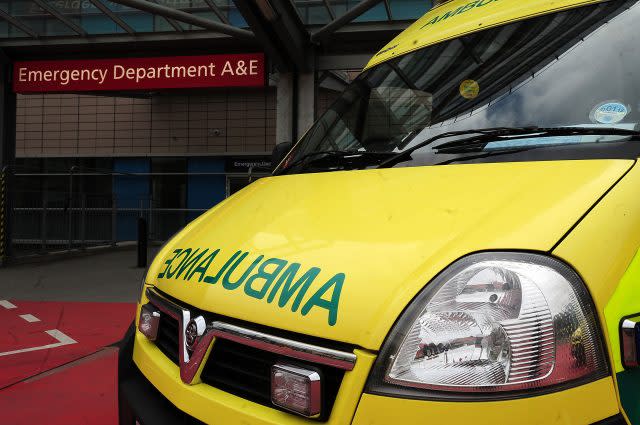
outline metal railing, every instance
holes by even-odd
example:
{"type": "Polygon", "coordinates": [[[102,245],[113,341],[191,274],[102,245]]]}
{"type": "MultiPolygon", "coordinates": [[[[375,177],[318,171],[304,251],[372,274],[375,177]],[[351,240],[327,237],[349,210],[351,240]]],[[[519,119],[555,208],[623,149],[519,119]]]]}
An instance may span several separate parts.
{"type": "Polygon", "coordinates": [[[119,243],[137,241],[137,218],[144,218],[148,224],[149,240],[161,242],[165,240],[206,210],[202,209],[172,208],[161,208],[156,206],[153,199],[124,199],[111,196],[91,196],[80,194],[71,198],[60,198],[61,193],[33,193],[32,202],[24,202],[30,198],[21,192],[21,202],[15,204],[10,211],[12,218],[11,247],[10,251],[14,257],[58,251],[81,250],[97,246],[115,246],[119,243]],[[41,199],[33,199],[41,195],[41,199]]]}
{"type": "MultiPolygon", "coordinates": [[[[0,265],[10,259],[55,252],[80,251],[95,247],[108,247],[138,240],[138,218],[145,218],[149,242],[161,242],[166,240],[207,209],[163,207],[158,200],[150,196],[127,196],[108,194],[96,194],[81,190],[79,178],[83,176],[100,176],[104,177],[123,176],[141,178],[166,175],[147,173],[131,174],[106,171],[86,173],[73,169],[66,173],[48,173],[18,172],[6,168],[0,175],[0,265]],[[46,179],[61,179],[57,181],[59,189],[67,185],[66,190],[48,190],[46,179]],[[6,229],[10,229],[8,235],[3,236],[6,229]]],[[[251,171],[247,173],[196,173],[200,175],[224,175],[233,177],[244,176],[250,181],[261,176],[251,171]]],[[[186,173],[167,173],[166,176],[172,176],[186,173]]]]}

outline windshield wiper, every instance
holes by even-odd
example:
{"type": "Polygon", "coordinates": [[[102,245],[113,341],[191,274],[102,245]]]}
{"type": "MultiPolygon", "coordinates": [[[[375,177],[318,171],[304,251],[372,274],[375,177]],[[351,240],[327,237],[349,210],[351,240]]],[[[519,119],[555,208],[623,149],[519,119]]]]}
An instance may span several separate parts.
{"type": "MultiPolygon", "coordinates": [[[[297,166],[302,165],[306,166],[316,162],[325,161],[329,159],[345,160],[350,162],[363,160],[367,163],[372,160],[382,160],[396,155],[395,153],[387,152],[348,151],[338,150],[328,150],[324,151],[317,151],[308,153],[299,158],[278,171],[275,175],[283,174],[297,166]]],[[[346,165],[343,163],[338,163],[338,165],[342,166],[346,165]]]]}
{"type": "Polygon", "coordinates": [[[537,127],[495,127],[493,128],[489,128],[473,130],[467,130],[447,132],[439,134],[424,141],[393,156],[379,165],[378,168],[388,168],[392,167],[398,163],[410,158],[411,153],[417,150],[432,144],[441,139],[472,134],[476,134],[473,139],[484,135],[492,137],[496,137],[509,134],[514,131],[532,132],[537,127]]]}
{"type": "MultiPolygon", "coordinates": [[[[636,131],[617,128],[556,127],[548,128],[528,127],[498,127],[490,128],[443,133],[435,136],[399,153],[380,164],[378,168],[389,168],[400,162],[409,159],[412,152],[432,144],[438,140],[456,136],[473,134],[473,136],[441,144],[434,148],[437,153],[462,153],[483,150],[488,143],[497,141],[514,140],[535,137],[546,137],[580,135],[607,135],[640,136],[640,132],[636,131]]],[[[518,146],[511,149],[523,149],[523,146],[518,146]]],[[[534,144],[531,148],[537,147],[534,144]]]]}
{"type": "Polygon", "coordinates": [[[544,145],[537,145],[535,146],[531,146],[514,148],[504,149],[497,149],[474,155],[468,155],[454,158],[432,164],[433,165],[446,165],[451,164],[456,162],[473,161],[473,160],[497,156],[511,154],[515,154],[523,152],[532,150],[538,148],[549,147],[544,145]]]}
{"type": "MultiPolygon", "coordinates": [[[[640,132],[633,130],[614,128],[557,127],[556,127],[551,128],[540,128],[528,133],[520,134],[508,134],[507,137],[501,136],[490,138],[486,136],[456,140],[438,145],[434,149],[439,153],[461,153],[481,151],[485,149],[486,145],[492,142],[499,141],[509,141],[540,137],[540,138],[559,136],[590,135],[613,136],[640,136],[640,132]]],[[[528,148],[521,145],[512,147],[506,146],[500,148],[500,150],[528,148]]],[[[532,148],[542,146],[533,144],[532,148]]]]}

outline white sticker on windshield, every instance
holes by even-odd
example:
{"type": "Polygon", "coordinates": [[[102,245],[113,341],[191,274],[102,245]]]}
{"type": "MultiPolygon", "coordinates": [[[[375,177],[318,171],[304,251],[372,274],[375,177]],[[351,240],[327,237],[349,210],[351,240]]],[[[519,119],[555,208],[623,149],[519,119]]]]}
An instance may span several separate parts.
{"type": "Polygon", "coordinates": [[[596,106],[592,111],[589,118],[594,122],[605,124],[616,124],[623,120],[629,114],[629,108],[622,103],[615,101],[607,101],[596,106]]]}

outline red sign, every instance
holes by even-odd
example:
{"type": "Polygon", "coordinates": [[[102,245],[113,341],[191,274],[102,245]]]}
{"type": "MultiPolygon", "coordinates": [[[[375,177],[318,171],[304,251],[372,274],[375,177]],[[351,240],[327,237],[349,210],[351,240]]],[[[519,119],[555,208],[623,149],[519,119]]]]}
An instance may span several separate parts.
{"type": "Polygon", "coordinates": [[[175,89],[217,87],[248,87],[265,86],[265,64],[264,53],[244,54],[168,57],[110,59],[92,60],[34,61],[15,62],[14,66],[13,88],[16,93],[110,91],[175,89]]]}

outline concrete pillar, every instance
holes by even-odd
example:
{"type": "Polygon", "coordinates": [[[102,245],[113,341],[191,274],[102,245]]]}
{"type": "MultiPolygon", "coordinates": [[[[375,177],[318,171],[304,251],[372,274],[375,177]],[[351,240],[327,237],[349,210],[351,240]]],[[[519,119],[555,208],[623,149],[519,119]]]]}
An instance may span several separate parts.
{"type": "Polygon", "coordinates": [[[289,73],[280,73],[278,79],[277,88],[276,103],[276,143],[291,142],[296,142],[308,130],[315,120],[316,94],[316,83],[315,72],[299,73],[301,74],[289,73]]]}
{"type": "Polygon", "coordinates": [[[298,98],[297,115],[298,121],[297,123],[298,139],[303,136],[313,123],[315,119],[316,96],[316,85],[315,72],[308,72],[298,74],[298,98]]]}
{"type": "Polygon", "coordinates": [[[277,84],[276,103],[276,144],[294,141],[293,132],[294,85],[294,77],[292,73],[280,73],[277,84]]]}
{"type": "Polygon", "coordinates": [[[7,167],[11,165],[15,162],[16,143],[16,116],[17,112],[16,103],[16,95],[12,92],[11,80],[12,64],[6,60],[1,60],[0,63],[0,266],[6,263],[11,254],[11,236],[12,232],[11,221],[11,192],[12,174],[11,169],[7,167]]]}

